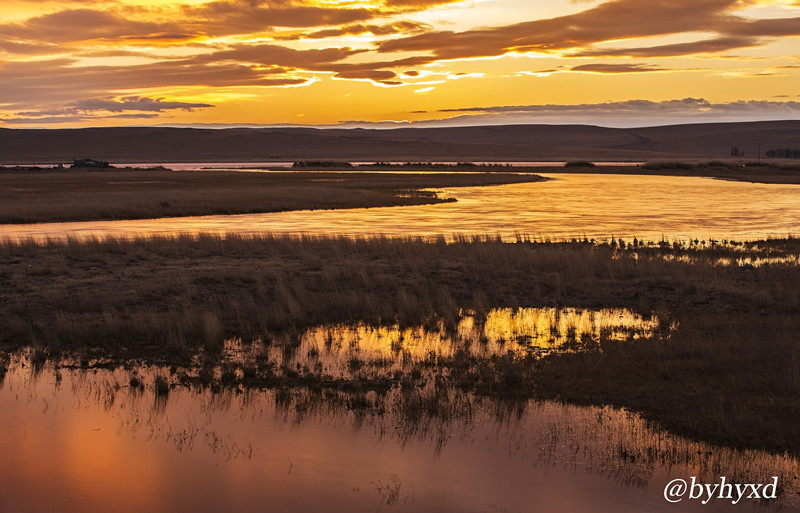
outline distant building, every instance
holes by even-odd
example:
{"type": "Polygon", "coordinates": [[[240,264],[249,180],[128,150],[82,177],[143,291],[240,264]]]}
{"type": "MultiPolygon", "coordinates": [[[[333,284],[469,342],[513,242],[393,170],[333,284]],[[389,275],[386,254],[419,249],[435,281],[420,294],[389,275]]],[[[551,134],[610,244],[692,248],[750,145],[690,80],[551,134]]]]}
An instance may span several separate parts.
{"type": "Polygon", "coordinates": [[[110,167],[109,163],[104,161],[87,158],[83,159],[74,159],[71,168],[108,168],[110,167]]]}

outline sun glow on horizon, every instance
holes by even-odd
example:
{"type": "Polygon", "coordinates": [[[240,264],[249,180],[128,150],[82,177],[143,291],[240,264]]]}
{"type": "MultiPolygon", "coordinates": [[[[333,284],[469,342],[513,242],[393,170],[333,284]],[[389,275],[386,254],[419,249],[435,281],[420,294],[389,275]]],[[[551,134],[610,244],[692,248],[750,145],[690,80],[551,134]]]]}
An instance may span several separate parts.
{"type": "Polygon", "coordinates": [[[674,121],[703,114],[709,119],[783,119],[800,117],[800,98],[794,86],[800,77],[800,4],[786,0],[739,1],[685,0],[650,5],[633,0],[583,1],[549,0],[532,4],[527,0],[286,0],[180,0],[76,0],[68,5],[47,0],[9,0],[0,7],[0,82],[0,127],[65,127],[160,123],[293,123],[302,112],[305,125],[334,125],[358,118],[364,125],[386,121],[499,122],[609,122],[602,105],[623,102],[665,103],[668,108],[629,111],[631,125],[647,120],[674,121]],[[700,98],[708,104],[701,110],[684,98],[700,98]]]}

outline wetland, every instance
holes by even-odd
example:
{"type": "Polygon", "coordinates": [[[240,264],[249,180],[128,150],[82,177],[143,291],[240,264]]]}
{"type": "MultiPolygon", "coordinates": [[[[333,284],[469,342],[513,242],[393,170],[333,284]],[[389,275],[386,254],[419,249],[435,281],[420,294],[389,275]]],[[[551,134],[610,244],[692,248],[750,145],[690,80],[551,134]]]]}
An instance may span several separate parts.
{"type": "MultiPolygon", "coordinates": [[[[15,511],[51,510],[57,500],[68,511],[108,509],[170,511],[176,507],[207,511],[227,507],[243,512],[269,502],[279,509],[349,511],[392,509],[403,511],[523,511],[534,499],[563,511],[585,510],[599,503],[616,511],[675,511],[660,494],[671,477],[701,476],[708,483],[723,475],[751,484],[779,476],[780,499],[765,506],[797,509],[800,395],[800,274],[796,186],[740,183],[703,178],[582,175],[493,175],[357,177],[311,173],[297,177],[298,187],[331,188],[328,198],[346,198],[357,184],[365,196],[452,199],[436,205],[271,214],[297,216],[284,230],[261,219],[247,230],[207,229],[202,217],[184,219],[200,224],[193,230],[96,231],[70,223],[1,226],[0,250],[0,401],[4,415],[3,451],[20,472],[3,480],[0,506],[15,511]],[[40,497],[29,487],[41,475],[55,493],[40,497]],[[419,221],[437,209],[449,212],[424,225],[419,221]],[[534,183],[499,185],[520,176],[534,183]],[[741,215],[741,198],[748,198],[749,212],[741,215]]],[[[727,511],[731,504],[715,500],[712,511],[727,511]]],[[[683,503],[679,511],[691,511],[700,504],[683,503]]]]}

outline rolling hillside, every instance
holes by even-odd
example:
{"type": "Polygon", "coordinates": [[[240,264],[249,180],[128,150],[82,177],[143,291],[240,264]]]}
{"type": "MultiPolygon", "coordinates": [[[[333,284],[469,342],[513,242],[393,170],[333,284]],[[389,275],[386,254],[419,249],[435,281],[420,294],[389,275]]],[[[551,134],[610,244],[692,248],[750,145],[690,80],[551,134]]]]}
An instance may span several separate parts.
{"type": "Polygon", "coordinates": [[[729,157],[731,148],[736,145],[747,159],[756,159],[761,148],[761,154],[772,148],[800,148],[800,120],[765,122],[697,124],[625,129],[607,128],[584,125],[524,125],[388,129],[242,128],[220,129],[152,127],[91,128],[79,129],[0,129],[0,165],[69,162],[74,158],[91,157],[117,162],[289,161],[320,158],[362,161],[387,160],[412,161],[528,161],[585,159],[604,161],[643,161],[661,159],[719,159],[729,157]]]}

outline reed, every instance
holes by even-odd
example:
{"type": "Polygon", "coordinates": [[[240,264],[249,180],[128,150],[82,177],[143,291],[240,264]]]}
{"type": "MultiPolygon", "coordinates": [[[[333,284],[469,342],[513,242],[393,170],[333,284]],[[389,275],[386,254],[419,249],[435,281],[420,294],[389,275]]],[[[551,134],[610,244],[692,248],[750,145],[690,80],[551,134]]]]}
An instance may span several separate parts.
{"type": "Polygon", "coordinates": [[[170,386],[168,380],[162,375],[159,374],[155,376],[153,385],[154,389],[155,396],[158,398],[165,398],[169,395],[170,386]]]}

